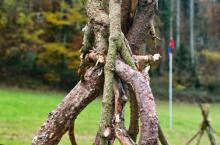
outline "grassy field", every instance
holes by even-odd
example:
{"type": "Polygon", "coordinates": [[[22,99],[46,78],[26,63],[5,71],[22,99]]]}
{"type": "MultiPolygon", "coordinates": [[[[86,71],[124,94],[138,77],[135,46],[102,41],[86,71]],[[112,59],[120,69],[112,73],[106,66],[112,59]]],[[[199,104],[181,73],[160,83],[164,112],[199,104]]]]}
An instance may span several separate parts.
{"type": "MultiPolygon", "coordinates": [[[[12,89],[4,88],[0,88],[0,144],[9,145],[27,145],[31,143],[32,138],[40,126],[47,116],[48,112],[52,110],[62,99],[65,94],[53,92],[42,92],[23,90],[12,89]]],[[[185,143],[198,129],[202,119],[200,111],[196,104],[176,103],[174,105],[174,121],[173,130],[169,129],[168,119],[168,106],[167,102],[157,102],[157,107],[160,123],[171,145],[184,145],[185,143]]],[[[87,107],[77,119],[76,126],[76,131],[77,137],[80,145],[88,145],[92,144],[95,135],[98,127],[101,105],[100,100],[96,100],[87,107]]],[[[211,108],[211,115],[210,113],[211,122],[216,131],[220,133],[220,104],[212,104],[210,110],[211,108]]],[[[64,137],[59,145],[68,145],[70,144],[66,135],[64,137]]],[[[206,133],[201,142],[201,145],[209,145],[206,133]]],[[[216,136],[217,144],[218,145],[220,144],[220,138],[216,136]]],[[[128,111],[126,113],[128,118],[128,111]]]]}

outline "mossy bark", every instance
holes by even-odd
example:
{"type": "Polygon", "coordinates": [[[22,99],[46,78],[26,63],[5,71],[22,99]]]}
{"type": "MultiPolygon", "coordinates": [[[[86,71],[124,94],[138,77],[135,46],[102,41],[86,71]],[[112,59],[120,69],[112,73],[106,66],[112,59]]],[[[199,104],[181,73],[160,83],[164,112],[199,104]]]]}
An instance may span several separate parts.
{"type": "Polygon", "coordinates": [[[110,128],[111,124],[111,112],[112,108],[113,92],[113,85],[115,66],[115,62],[118,50],[121,46],[120,38],[121,30],[121,1],[119,0],[110,0],[109,3],[109,11],[110,29],[109,44],[108,51],[106,59],[106,63],[104,69],[105,78],[103,95],[102,104],[102,109],[100,127],[100,132],[101,136],[100,145],[108,145],[110,144],[109,139],[110,134],[106,136],[104,134],[105,131],[110,128]]]}

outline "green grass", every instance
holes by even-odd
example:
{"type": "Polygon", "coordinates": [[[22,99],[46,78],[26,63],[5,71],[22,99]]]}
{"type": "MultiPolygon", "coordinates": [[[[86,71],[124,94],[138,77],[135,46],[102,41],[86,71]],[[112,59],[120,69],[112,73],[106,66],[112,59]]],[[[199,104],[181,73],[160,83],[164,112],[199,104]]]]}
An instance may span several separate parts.
{"type": "MultiPolygon", "coordinates": [[[[32,138],[43,122],[47,116],[48,112],[55,108],[56,106],[62,99],[65,94],[53,92],[43,92],[23,90],[16,89],[0,88],[0,144],[9,145],[27,145],[31,143],[32,138]]],[[[169,129],[168,106],[167,102],[157,102],[157,108],[159,116],[160,123],[171,145],[184,145],[186,141],[190,138],[195,134],[199,127],[202,119],[200,111],[196,104],[176,103],[174,105],[174,123],[172,131],[169,129]]],[[[101,105],[100,100],[95,100],[83,111],[77,119],[76,124],[76,132],[78,141],[80,145],[89,145],[93,142],[98,126],[99,122],[101,105]]],[[[220,133],[220,104],[212,104],[210,110],[210,114],[211,122],[216,131],[220,133]]],[[[60,144],[61,145],[68,145],[70,144],[66,135],[65,135],[60,144]]],[[[201,142],[201,145],[209,145],[206,133],[201,142]]],[[[216,137],[217,145],[220,145],[220,138],[216,137]]],[[[127,118],[129,115],[128,111],[126,111],[127,118]]]]}

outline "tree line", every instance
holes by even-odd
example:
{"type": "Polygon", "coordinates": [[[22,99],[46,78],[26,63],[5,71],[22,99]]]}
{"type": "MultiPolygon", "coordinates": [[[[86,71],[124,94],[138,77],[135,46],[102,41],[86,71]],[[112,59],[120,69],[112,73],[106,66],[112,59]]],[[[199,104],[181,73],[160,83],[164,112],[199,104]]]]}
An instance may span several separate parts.
{"type": "MultiPolygon", "coordinates": [[[[85,1],[69,0],[46,0],[22,0],[18,1],[12,0],[0,0],[0,75],[1,83],[5,83],[11,85],[18,85],[32,87],[44,84],[54,87],[64,89],[71,88],[79,79],[77,72],[78,66],[80,62],[79,57],[80,53],[79,50],[82,40],[82,34],[81,30],[85,25],[87,18],[85,14],[85,1]]],[[[169,19],[172,14],[174,18],[173,27],[175,39],[178,31],[180,38],[179,48],[174,50],[174,78],[175,86],[186,87],[195,87],[208,89],[211,92],[218,93],[219,87],[218,83],[220,80],[218,73],[220,69],[220,56],[219,49],[220,27],[218,24],[220,17],[218,16],[220,5],[219,1],[199,0],[194,0],[194,28],[195,62],[193,65],[191,62],[190,44],[189,37],[190,27],[189,23],[190,11],[190,0],[180,1],[180,27],[179,32],[175,23],[178,18],[176,14],[178,5],[174,0],[174,13],[171,13],[170,5],[170,1],[163,0],[159,0],[159,13],[156,17],[156,31],[161,39],[161,41],[157,41],[156,49],[150,40],[146,38],[145,52],[155,52],[159,50],[162,56],[161,62],[152,70],[158,73],[151,74],[163,77],[167,77],[167,51],[169,40],[169,19]]]]}

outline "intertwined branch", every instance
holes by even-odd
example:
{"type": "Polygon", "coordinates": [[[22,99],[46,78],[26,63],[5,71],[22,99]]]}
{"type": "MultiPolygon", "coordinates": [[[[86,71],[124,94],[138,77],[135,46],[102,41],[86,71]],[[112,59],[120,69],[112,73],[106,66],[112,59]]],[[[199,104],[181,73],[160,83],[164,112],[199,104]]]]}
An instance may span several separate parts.
{"type": "Polygon", "coordinates": [[[154,98],[150,86],[150,79],[148,73],[150,67],[148,66],[141,72],[138,71],[139,65],[150,61],[154,62],[160,58],[160,54],[142,56],[136,55],[144,41],[145,37],[149,31],[154,40],[156,37],[153,24],[153,19],[157,9],[157,0],[142,0],[136,1],[122,0],[88,0],[87,13],[89,17],[89,21],[83,30],[84,34],[83,45],[81,49],[81,63],[79,69],[81,80],[78,84],[64,99],[53,112],[49,113],[48,118],[32,141],[32,145],[54,145],[58,144],[62,136],[69,130],[69,135],[72,145],[76,145],[74,130],[74,122],[77,116],[90,102],[96,98],[101,91],[103,89],[102,108],[100,126],[95,140],[93,145],[108,145],[113,144],[116,138],[124,145],[135,145],[137,136],[139,131],[139,115],[141,125],[139,143],[141,145],[157,145],[158,136],[163,145],[168,144],[158,124],[157,116],[154,98]],[[123,112],[125,104],[130,99],[131,115],[129,129],[126,129],[124,123],[124,116],[123,112]],[[103,71],[104,73],[104,87],[102,89],[103,83],[103,71]]]}

